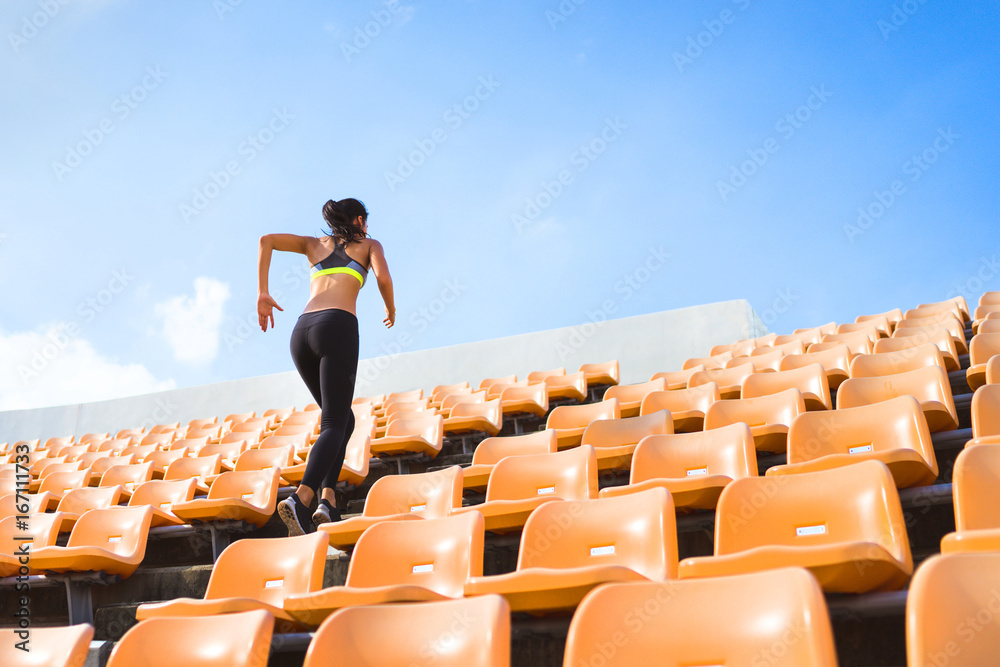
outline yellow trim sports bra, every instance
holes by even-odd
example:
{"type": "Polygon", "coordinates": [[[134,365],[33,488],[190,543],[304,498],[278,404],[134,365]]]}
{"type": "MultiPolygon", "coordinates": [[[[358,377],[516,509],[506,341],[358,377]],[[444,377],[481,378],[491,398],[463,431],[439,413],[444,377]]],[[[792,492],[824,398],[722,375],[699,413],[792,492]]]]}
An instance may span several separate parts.
{"type": "Polygon", "coordinates": [[[348,255],[343,244],[337,244],[329,255],[318,263],[311,266],[310,273],[311,280],[321,276],[342,273],[351,275],[358,279],[362,287],[364,286],[367,269],[348,255]]]}

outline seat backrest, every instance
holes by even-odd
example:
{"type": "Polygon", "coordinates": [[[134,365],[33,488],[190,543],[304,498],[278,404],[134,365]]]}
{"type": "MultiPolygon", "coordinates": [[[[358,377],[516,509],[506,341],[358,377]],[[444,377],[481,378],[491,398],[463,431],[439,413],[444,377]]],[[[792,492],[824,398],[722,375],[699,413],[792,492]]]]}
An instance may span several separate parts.
{"type": "Polygon", "coordinates": [[[654,391],[666,391],[666,380],[662,377],[642,383],[612,386],[607,389],[604,394],[603,400],[608,400],[614,398],[622,402],[641,402],[645,396],[654,391]]]}
{"type": "Polygon", "coordinates": [[[127,465],[116,465],[107,469],[101,478],[100,486],[109,486],[120,485],[130,492],[137,486],[143,482],[151,480],[153,472],[153,462],[140,463],[127,465]]]}
{"type": "Polygon", "coordinates": [[[1000,504],[1000,444],[981,444],[969,447],[961,451],[956,459],[953,474],[953,492],[956,527],[958,531],[989,529],[1000,529],[1000,515],[997,510],[1000,504]]]}
{"type": "Polygon", "coordinates": [[[669,492],[662,488],[652,488],[637,493],[599,499],[554,501],[539,506],[530,514],[525,524],[518,553],[517,570],[535,567],[563,569],[599,565],[625,566],[650,579],[660,581],[676,577],[678,560],[675,509],[669,492]]]}
{"type": "Polygon", "coordinates": [[[774,477],[751,477],[735,480],[722,490],[717,507],[715,529],[715,556],[731,554],[762,546],[810,546],[854,542],[868,542],[882,546],[908,571],[912,571],[912,559],[898,493],[891,472],[882,461],[870,459],[846,466],[817,471],[774,477]]]}
{"type": "Polygon", "coordinates": [[[510,606],[500,595],[484,595],[474,597],[425,603],[362,606],[339,609],[323,622],[310,643],[303,667],[323,667],[334,664],[355,665],[416,665],[426,663],[441,667],[507,667],[510,663],[510,606]]]}
{"type": "Polygon", "coordinates": [[[209,489],[208,499],[212,500],[226,498],[233,498],[240,499],[258,508],[275,508],[279,479],[279,470],[260,470],[258,471],[223,472],[216,478],[209,489]]]}
{"type": "Polygon", "coordinates": [[[877,377],[915,370],[927,366],[938,366],[945,369],[944,361],[939,349],[933,343],[927,343],[901,350],[876,354],[862,354],[855,356],[850,365],[850,378],[877,377]]]}
{"type": "Polygon", "coordinates": [[[682,479],[699,475],[724,475],[734,479],[757,475],[756,450],[750,428],[742,421],[715,429],[688,433],[648,436],[641,441],[633,454],[630,478],[630,483],[634,484],[652,479],[665,478],[682,479]]]}
{"type": "Polygon", "coordinates": [[[809,352],[799,355],[788,355],[782,358],[779,364],[779,370],[784,371],[815,363],[822,365],[825,371],[838,370],[848,372],[850,361],[848,345],[837,345],[828,349],[815,352],[809,352]]]}
{"type": "Polygon", "coordinates": [[[499,398],[495,398],[488,401],[478,402],[464,402],[456,404],[451,410],[450,417],[467,417],[478,416],[483,417],[495,423],[501,421],[501,402],[499,398]]]}
{"type": "Polygon", "coordinates": [[[587,444],[554,453],[506,457],[497,462],[490,473],[486,494],[486,501],[503,500],[518,500],[550,495],[563,499],[579,499],[596,498],[598,494],[598,468],[596,450],[587,444]]]}
{"type": "Polygon", "coordinates": [[[553,453],[557,451],[557,434],[551,428],[519,435],[499,437],[489,437],[482,440],[477,446],[473,454],[472,465],[492,465],[507,456],[553,453]]]}
{"type": "Polygon", "coordinates": [[[72,489],[63,496],[57,507],[57,511],[74,514],[81,514],[90,509],[99,509],[117,506],[120,500],[123,491],[121,484],[107,487],[85,487],[72,489]]]}
{"type": "Polygon", "coordinates": [[[696,364],[686,369],[678,371],[674,371],[658,372],[653,374],[650,379],[654,380],[662,378],[665,381],[667,390],[681,389],[685,389],[691,376],[695,373],[706,369],[703,364],[696,364]]]}
{"type": "Polygon", "coordinates": [[[485,524],[482,514],[473,510],[446,517],[419,521],[388,521],[376,523],[365,530],[358,540],[353,552],[346,579],[346,585],[350,587],[374,587],[392,585],[415,585],[427,588],[449,597],[463,597],[465,585],[471,577],[482,576],[485,524]]]}
{"type": "Polygon", "coordinates": [[[363,513],[365,517],[375,517],[409,513],[416,513],[426,518],[437,518],[449,516],[454,508],[461,507],[463,483],[462,469],[458,465],[435,471],[403,475],[389,475],[381,477],[374,482],[366,497],[363,513]]]}
{"type": "Polygon", "coordinates": [[[192,479],[170,481],[162,480],[152,480],[139,485],[134,491],[128,503],[129,506],[149,505],[168,512],[174,504],[188,501],[194,498],[197,486],[196,480],[192,479]]]}
{"type": "Polygon", "coordinates": [[[778,344],[762,345],[754,347],[750,352],[750,357],[769,355],[775,352],[779,351],[785,354],[801,354],[805,352],[805,347],[801,339],[794,340],[778,344]]]}
{"type": "Polygon", "coordinates": [[[90,468],[81,470],[68,472],[58,472],[47,476],[41,483],[39,488],[39,492],[51,492],[58,496],[65,495],[69,490],[80,489],[88,485],[91,473],[90,468]]]}
{"type": "Polygon", "coordinates": [[[652,667],[662,665],[767,665],[771,667],[838,667],[832,628],[823,592],[813,576],[803,568],[780,568],[747,574],[659,582],[635,582],[603,585],[586,596],[574,612],[568,633],[564,665],[603,665],[607,667],[652,667]]]}
{"type": "Polygon", "coordinates": [[[906,606],[906,640],[908,665],[915,666],[952,664],[950,658],[956,658],[957,665],[993,665],[1000,654],[1000,633],[997,629],[997,616],[1000,612],[1000,552],[932,555],[918,567],[910,584],[906,606]]]}
{"type": "Polygon", "coordinates": [[[94,626],[84,623],[70,626],[52,627],[31,627],[28,641],[21,640],[12,630],[8,640],[0,643],[0,664],[27,667],[83,667],[86,663],[90,646],[94,633],[94,626]],[[27,652],[18,647],[21,641],[27,652]]]}
{"type": "Polygon", "coordinates": [[[725,400],[714,402],[706,412],[704,427],[706,431],[737,422],[746,422],[749,426],[770,425],[782,425],[789,426],[797,416],[806,412],[802,393],[796,388],[790,388],[778,392],[751,398],[725,400]]]}
{"type": "Polygon", "coordinates": [[[487,398],[487,394],[486,390],[481,390],[473,391],[471,389],[458,393],[450,393],[443,396],[440,400],[440,406],[443,411],[449,411],[460,403],[480,403],[485,402],[487,398]]]}
{"type": "Polygon", "coordinates": [[[816,353],[840,346],[846,346],[848,350],[848,357],[849,359],[858,354],[871,354],[873,349],[873,344],[869,336],[863,333],[856,333],[852,334],[847,334],[839,340],[832,340],[824,342],[819,342],[808,345],[807,353],[816,353]]]}
{"type": "Polygon", "coordinates": [[[168,445],[176,439],[174,432],[170,432],[166,433],[151,433],[143,436],[138,445],[154,445],[158,447],[168,445]]]}
{"type": "Polygon", "coordinates": [[[985,364],[993,355],[1000,354],[1000,333],[981,332],[972,337],[969,348],[970,356],[970,363],[976,365],[981,364],[985,364]]]}
{"type": "Polygon", "coordinates": [[[0,519],[2,519],[20,514],[34,514],[43,511],[49,504],[53,497],[52,493],[47,491],[34,494],[27,495],[27,512],[19,511],[25,508],[24,497],[23,493],[19,501],[17,494],[13,493],[0,496],[0,519]]]}
{"type": "Polygon", "coordinates": [[[620,405],[616,398],[611,400],[579,405],[563,405],[555,407],[549,412],[546,423],[546,429],[562,429],[583,428],[598,419],[620,419],[620,405]]]}
{"type": "Polygon", "coordinates": [[[693,358],[689,358],[684,361],[682,365],[682,370],[687,370],[699,365],[703,365],[705,370],[721,369],[725,363],[735,356],[732,350],[728,350],[721,353],[707,357],[693,358]]]}
{"type": "Polygon", "coordinates": [[[971,416],[973,436],[977,438],[989,436],[1000,436],[1000,384],[987,384],[978,388],[973,395],[971,406],[971,416]]]}
{"type": "Polygon", "coordinates": [[[817,362],[796,368],[768,373],[756,373],[749,376],[743,384],[741,398],[753,398],[777,393],[794,387],[804,394],[808,392],[818,397],[828,408],[832,408],[832,400],[826,375],[823,366],[817,362]]]}
{"type": "Polygon", "coordinates": [[[366,477],[369,470],[371,455],[371,442],[372,438],[369,432],[364,430],[359,431],[356,429],[351,435],[346,446],[345,459],[345,465],[358,472],[360,476],[366,477]]]}
{"type": "Polygon", "coordinates": [[[837,328],[837,334],[851,333],[868,330],[873,325],[881,337],[888,337],[891,333],[889,321],[885,315],[875,316],[859,322],[849,323],[842,323],[837,328]]]}
{"type": "Polygon", "coordinates": [[[933,365],[895,374],[876,377],[849,378],[840,385],[837,395],[837,409],[863,406],[906,395],[912,396],[922,402],[935,401],[944,405],[952,415],[957,416],[947,372],[941,366],[933,365]]]}
{"type": "Polygon", "coordinates": [[[740,386],[746,377],[755,371],[755,367],[750,363],[727,369],[710,369],[693,374],[689,380],[688,384],[688,388],[696,387],[709,382],[714,382],[721,388],[733,386],[740,386]]]}
{"type": "Polygon", "coordinates": [[[30,516],[28,522],[13,516],[0,519],[0,553],[10,555],[16,555],[20,553],[23,545],[28,545],[24,548],[32,551],[42,547],[55,545],[63,519],[63,515],[57,511],[53,513],[40,513],[30,516]]]}
{"type": "Polygon", "coordinates": [[[901,308],[895,308],[882,313],[867,315],[863,315],[856,317],[856,322],[863,322],[867,320],[875,320],[884,316],[890,324],[894,326],[897,322],[903,318],[903,314],[901,308]]]}
{"type": "Polygon", "coordinates": [[[180,449],[186,449],[200,454],[203,449],[208,446],[208,436],[201,436],[199,437],[187,437],[176,440],[169,445],[169,451],[180,449]]]}
{"type": "Polygon", "coordinates": [[[493,384],[511,384],[517,382],[517,378],[516,373],[508,376],[493,378],[485,378],[480,381],[479,388],[481,390],[488,390],[493,384]]]}
{"type": "Polygon", "coordinates": [[[769,350],[766,348],[757,348],[762,351],[752,356],[738,356],[727,362],[724,368],[732,368],[736,366],[750,364],[758,371],[765,369],[777,370],[781,358],[787,355],[780,349],[769,350]]]}
{"type": "Polygon", "coordinates": [[[892,338],[879,340],[875,344],[873,350],[876,354],[883,352],[896,351],[918,346],[929,342],[935,344],[943,354],[957,359],[958,354],[955,343],[948,330],[940,326],[931,326],[929,327],[920,327],[909,330],[907,335],[898,336],[900,329],[895,332],[892,338]]]}
{"type": "Polygon", "coordinates": [[[169,464],[164,474],[164,480],[175,480],[193,478],[200,478],[203,482],[206,477],[219,474],[221,470],[221,453],[215,453],[208,456],[189,457],[175,461],[169,464]]]}
{"type": "Polygon", "coordinates": [[[487,398],[491,399],[499,396],[502,402],[530,400],[539,403],[543,408],[547,410],[548,402],[548,387],[544,382],[540,382],[533,385],[494,385],[487,393],[487,398]],[[502,387],[499,393],[494,393],[495,387],[502,387]]]}
{"type": "Polygon", "coordinates": [[[265,539],[244,539],[233,542],[223,550],[214,564],[205,595],[206,600],[238,597],[256,599],[280,608],[284,599],[290,595],[313,592],[322,588],[329,537],[320,531],[293,537],[281,537],[265,539]]]}
{"type": "Polygon", "coordinates": [[[582,436],[581,444],[596,447],[617,447],[627,445],[635,445],[643,438],[649,435],[673,433],[673,422],[669,410],[661,410],[640,416],[608,420],[597,420],[590,423],[586,428],[582,436]]]}
{"type": "Polygon", "coordinates": [[[618,360],[612,360],[607,362],[591,363],[587,363],[581,364],[577,370],[585,374],[588,384],[604,384],[617,385],[620,381],[620,365],[618,360]]]}
{"type": "MultiPolygon", "coordinates": [[[[248,448],[246,440],[232,440],[234,441],[208,444],[198,450],[198,456],[189,458],[203,458],[212,456],[218,454],[220,457],[220,466],[222,460],[226,460],[234,464],[240,454],[248,448]]],[[[270,436],[274,438],[292,437],[290,436],[270,436]]]]}
{"type": "Polygon", "coordinates": [[[430,398],[426,397],[421,399],[409,400],[395,400],[385,405],[385,415],[388,417],[399,412],[417,412],[429,409],[430,398]]]}
{"type": "Polygon", "coordinates": [[[131,667],[138,665],[153,667],[172,667],[178,665],[238,665],[242,667],[267,667],[274,624],[274,616],[266,610],[259,609],[245,612],[189,617],[161,617],[146,619],[132,627],[116,644],[107,663],[107,667],[131,667]]]}
{"type": "Polygon", "coordinates": [[[720,400],[720,394],[718,384],[714,382],[710,382],[687,389],[679,389],[660,392],[654,392],[644,397],[639,414],[643,415],[663,409],[673,412],[679,412],[691,410],[697,410],[704,413],[713,402],[720,400]]]}
{"type": "Polygon", "coordinates": [[[97,447],[97,451],[114,452],[119,452],[129,445],[131,441],[129,438],[116,438],[112,439],[107,439],[101,442],[97,447]]]}
{"type": "Polygon", "coordinates": [[[805,413],[796,418],[790,426],[787,442],[788,463],[799,463],[830,454],[859,454],[905,448],[917,451],[932,470],[937,473],[937,463],[927,422],[919,403],[913,396],[904,395],[873,404],[836,410],[805,413]]]}
{"type": "Polygon", "coordinates": [[[554,369],[534,371],[529,372],[526,379],[527,379],[529,383],[543,382],[545,378],[553,376],[559,376],[566,375],[566,367],[554,368],[554,369]]]}
{"type": "Polygon", "coordinates": [[[133,557],[145,549],[147,536],[152,516],[152,508],[148,506],[134,507],[115,507],[88,510],[81,515],[74,526],[67,543],[68,547],[88,546],[99,547],[123,557],[133,557]]]}
{"type": "Polygon", "coordinates": [[[316,426],[320,423],[321,417],[321,411],[306,411],[302,412],[294,412],[281,420],[281,425],[293,425],[306,424],[316,426]]]}
{"type": "Polygon", "coordinates": [[[386,426],[386,436],[418,436],[440,448],[443,443],[443,415],[428,413],[424,415],[417,415],[395,419],[386,426]]]}
{"type": "Polygon", "coordinates": [[[286,445],[247,450],[239,455],[234,468],[235,471],[256,470],[270,470],[276,468],[281,469],[292,465],[294,454],[293,445],[286,445]]]}

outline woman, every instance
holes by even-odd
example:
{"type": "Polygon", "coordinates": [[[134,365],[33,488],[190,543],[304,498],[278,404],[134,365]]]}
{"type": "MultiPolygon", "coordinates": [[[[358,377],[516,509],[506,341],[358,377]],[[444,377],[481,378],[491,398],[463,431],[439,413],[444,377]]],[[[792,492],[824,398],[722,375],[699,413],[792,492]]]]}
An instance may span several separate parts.
{"type": "Polygon", "coordinates": [[[352,404],[359,350],[356,301],[370,266],[374,274],[385,305],[385,326],[392,327],[395,317],[393,286],[381,244],[367,236],[367,210],[357,199],[345,199],[338,202],[328,201],[323,208],[323,216],[331,230],[324,238],[283,234],[268,234],[260,238],[258,266],[259,293],[257,305],[260,327],[266,332],[269,324],[274,327],[273,309],[283,310],[268,293],[268,275],[272,250],[302,253],[311,265],[310,297],[291,334],[291,354],[297,369],[321,409],[321,432],[311,450],[302,480],[295,493],[277,505],[278,513],[292,536],[315,531],[315,524],[340,520],[334,493],[345,457],[346,446],[354,427],[352,404]],[[310,515],[309,509],[318,491],[321,497],[315,512],[310,515]]]}

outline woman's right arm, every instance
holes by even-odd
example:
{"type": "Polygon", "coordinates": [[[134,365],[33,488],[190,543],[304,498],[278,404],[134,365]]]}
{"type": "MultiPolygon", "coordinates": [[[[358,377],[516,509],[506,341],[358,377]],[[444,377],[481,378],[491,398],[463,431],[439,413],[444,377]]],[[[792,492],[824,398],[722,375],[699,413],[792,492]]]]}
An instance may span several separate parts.
{"type": "Polygon", "coordinates": [[[385,305],[386,317],[383,321],[386,326],[391,328],[394,323],[396,314],[392,279],[385,259],[382,245],[372,238],[370,249],[370,263],[372,270],[376,277],[378,286],[385,305]]]}
{"type": "Polygon", "coordinates": [[[262,331],[266,331],[269,323],[273,329],[274,323],[273,308],[283,310],[268,293],[268,283],[271,255],[273,250],[292,252],[296,252],[307,256],[312,243],[317,242],[316,238],[289,234],[268,234],[260,237],[258,261],[258,296],[257,305],[259,321],[262,331]]]}

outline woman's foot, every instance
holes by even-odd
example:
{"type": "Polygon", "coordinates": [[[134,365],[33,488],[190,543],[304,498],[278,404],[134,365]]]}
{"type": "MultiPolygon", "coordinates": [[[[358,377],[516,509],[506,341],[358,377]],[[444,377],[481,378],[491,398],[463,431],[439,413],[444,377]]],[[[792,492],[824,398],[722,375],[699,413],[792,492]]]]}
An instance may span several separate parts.
{"type": "Polygon", "coordinates": [[[301,501],[297,495],[293,493],[286,499],[278,503],[277,508],[278,514],[288,529],[288,534],[290,537],[315,532],[316,528],[309,516],[309,508],[301,501]]]}
{"type": "Polygon", "coordinates": [[[322,524],[341,520],[341,515],[338,509],[325,499],[321,499],[318,504],[316,511],[312,515],[312,522],[317,526],[322,524]]]}

